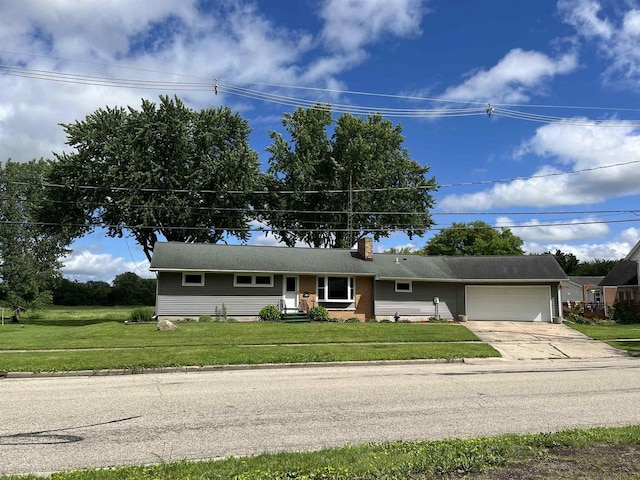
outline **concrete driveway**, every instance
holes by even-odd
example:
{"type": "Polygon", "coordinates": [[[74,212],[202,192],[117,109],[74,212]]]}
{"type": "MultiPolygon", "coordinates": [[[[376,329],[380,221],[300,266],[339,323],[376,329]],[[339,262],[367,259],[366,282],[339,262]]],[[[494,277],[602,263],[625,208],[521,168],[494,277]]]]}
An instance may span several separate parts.
{"type": "Polygon", "coordinates": [[[464,324],[482,340],[490,344],[499,351],[505,360],[558,359],[590,359],[620,357],[628,357],[626,352],[614,348],[603,342],[594,340],[579,332],[565,325],[542,322],[476,321],[469,321],[464,324]]]}

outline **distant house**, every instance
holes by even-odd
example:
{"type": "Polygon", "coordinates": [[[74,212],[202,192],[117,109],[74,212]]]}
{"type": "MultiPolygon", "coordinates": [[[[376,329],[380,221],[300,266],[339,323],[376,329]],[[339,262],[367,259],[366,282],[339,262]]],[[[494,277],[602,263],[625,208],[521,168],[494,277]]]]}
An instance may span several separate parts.
{"type": "Polygon", "coordinates": [[[631,250],[626,258],[616,263],[611,270],[599,284],[603,289],[605,301],[607,305],[611,305],[617,300],[624,302],[630,305],[636,312],[640,312],[640,287],[639,283],[640,263],[640,240],[631,250]]]}
{"type": "Polygon", "coordinates": [[[364,238],[358,242],[358,250],[297,248],[205,244],[159,243],[155,245],[151,268],[158,275],[156,311],[159,318],[179,319],[211,314],[224,306],[228,315],[241,320],[255,320],[261,308],[267,305],[276,305],[283,311],[305,311],[318,304],[326,307],[334,318],[389,319],[396,317],[413,321],[426,320],[434,316],[452,320],[464,315],[470,320],[552,321],[553,317],[562,315],[560,285],[567,278],[553,256],[430,257],[401,254],[374,254],[372,238],[364,238]]]}
{"type": "Polygon", "coordinates": [[[600,282],[606,277],[603,276],[569,276],[567,281],[561,282],[561,293],[563,309],[564,313],[566,314],[577,306],[585,313],[602,314],[603,317],[605,313],[605,306],[603,294],[603,287],[600,286],[600,282]]]}

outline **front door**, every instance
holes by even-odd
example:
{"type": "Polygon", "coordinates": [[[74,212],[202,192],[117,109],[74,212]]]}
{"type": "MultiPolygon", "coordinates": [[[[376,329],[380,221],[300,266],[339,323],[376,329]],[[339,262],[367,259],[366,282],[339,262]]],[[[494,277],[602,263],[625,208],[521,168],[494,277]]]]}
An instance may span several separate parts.
{"type": "Polygon", "coordinates": [[[288,310],[296,310],[298,306],[298,277],[294,276],[284,276],[284,295],[285,305],[288,310]]]}

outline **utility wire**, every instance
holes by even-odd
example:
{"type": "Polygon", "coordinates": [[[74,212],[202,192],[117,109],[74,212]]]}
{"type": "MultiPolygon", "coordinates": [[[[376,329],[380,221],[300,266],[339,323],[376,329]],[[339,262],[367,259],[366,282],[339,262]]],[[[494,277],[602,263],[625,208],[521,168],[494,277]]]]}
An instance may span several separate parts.
{"type": "MultiPolygon", "coordinates": [[[[375,92],[358,91],[339,89],[333,89],[285,84],[236,80],[228,84],[238,86],[238,84],[271,87],[290,90],[301,90],[313,92],[321,92],[331,94],[378,97],[414,101],[421,101],[437,103],[452,103],[483,106],[486,102],[445,98],[410,95],[390,94],[375,92]]],[[[81,60],[30,53],[6,51],[0,50],[0,54],[48,59],[73,63],[85,64],[117,69],[121,69],[204,80],[209,82],[209,77],[198,76],[122,65],[81,60]]],[[[493,103],[494,106],[503,107],[568,109],[585,110],[617,111],[640,112],[639,108],[565,105],[539,104],[493,103]]]]}
{"type": "MultiPolygon", "coordinates": [[[[36,226],[94,227],[118,229],[174,230],[197,231],[217,231],[240,232],[263,232],[267,233],[284,231],[295,232],[325,232],[328,228],[278,228],[266,226],[262,227],[231,227],[213,226],[209,227],[187,226],[164,226],[117,224],[105,224],[98,222],[91,224],[78,223],[78,224],[51,222],[18,221],[0,220],[0,224],[13,225],[36,226]]],[[[485,227],[493,229],[501,229],[540,228],[558,226],[570,226],[640,222],[640,218],[635,219],[605,220],[593,220],[578,222],[562,222],[538,224],[517,224],[485,227]]],[[[359,229],[368,232],[387,232],[398,228],[392,225],[387,228],[381,227],[371,229],[367,228],[359,229]]],[[[445,229],[450,230],[466,230],[467,227],[442,226],[428,229],[431,230],[440,231],[445,229]]],[[[331,228],[331,231],[342,232],[351,231],[346,228],[331,228]]]]}
{"type": "MultiPolygon", "coordinates": [[[[309,108],[318,108],[318,101],[280,95],[217,82],[174,82],[116,78],[75,74],[37,69],[30,69],[12,65],[0,64],[0,73],[11,76],[52,81],[70,84],[78,84],[124,88],[140,88],[149,90],[202,91],[225,92],[245,98],[294,107],[309,108]]],[[[422,109],[402,109],[368,106],[337,104],[331,106],[336,113],[351,113],[359,115],[368,115],[377,113],[389,117],[418,118],[433,118],[475,116],[487,114],[487,109],[479,107],[454,109],[448,108],[422,109]]],[[[489,107],[491,114],[513,119],[542,123],[564,122],[571,125],[588,126],[617,127],[640,126],[640,120],[599,120],[577,119],[540,115],[500,108],[500,103],[489,107]]],[[[367,95],[408,100],[417,100],[435,102],[439,104],[453,103],[469,105],[485,105],[479,102],[397,95],[377,94],[366,92],[345,91],[315,88],[308,88],[309,90],[356,95],[367,95]]],[[[585,110],[590,107],[580,107],[585,110]]],[[[636,111],[634,108],[627,111],[636,111]]],[[[612,109],[619,111],[623,109],[612,109]]]]}
{"type": "MultiPolygon", "coordinates": [[[[526,216],[553,215],[591,215],[608,216],[630,214],[640,216],[640,209],[619,209],[617,210],[563,210],[534,212],[512,211],[478,212],[441,212],[433,210],[423,212],[419,211],[378,211],[354,210],[353,215],[374,215],[378,216],[393,215],[432,216],[461,216],[471,214],[481,216],[526,216]]],[[[289,209],[248,208],[237,207],[219,207],[213,206],[189,206],[189,210],[231,212],[242,212],[262,214],[268,213],[285,214],[301,214],[318,215],[329,214],[334,215],[347,214],[348,210],[311,210],[289,209]]],[[[62,205],[75,205],[90,206],[94,208],[102,207],[102,202],[78,202],[70,200],[49,200],[33,201],[25,200],[33,205],[44,205],[51,203],[62,205]]],[[[146,209],[171,210],[176,208],[176,205],[162,204],[148,204],[126,203],[127,207],[146,209]]],[[[14,196],[0,195],[0,200],[15,200],[14,196]]]]}
{"type": "MultiPolygon", "coordinates": [[[[436,190],[444,188],[506,183],[521,180],[526,180],[576,174],[601,170],[640,163],[639,159],[630,161],[575,170],[528,176],[523,176],[500,179],[418,186],[403,187],[367,188],[318,190],[291,190],[273,191],[263,190],[251,191],[229,190],[200,190],[178,189],[143,188],[137,189],[138,192],[153,193],[185,193],[194,195],[205,194],[256,195],[333,194],[377,192],[423,190],[436,190]]],[[[131,187],[117,187],[86,185],[68,185],[49,183],[43,183],[37,185],[46,188],[57,188],[87,190],[132,191],[131,187]]],[[[0,184],[6,184],[28,186],[33,184],[25,182],[4,181],[0,180],[0,184]]]]}

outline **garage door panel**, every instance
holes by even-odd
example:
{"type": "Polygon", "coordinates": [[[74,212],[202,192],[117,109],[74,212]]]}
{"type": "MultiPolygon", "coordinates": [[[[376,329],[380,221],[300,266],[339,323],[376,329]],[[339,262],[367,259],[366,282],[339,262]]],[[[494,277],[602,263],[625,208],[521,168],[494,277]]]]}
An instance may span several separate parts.
{"type": "Polygon", "coordinates": [[[469,320],[499,320],[522,321],[536,321],[551,322],[551,294],[549,286],[466,286],[466,312],[469,320]]]}

